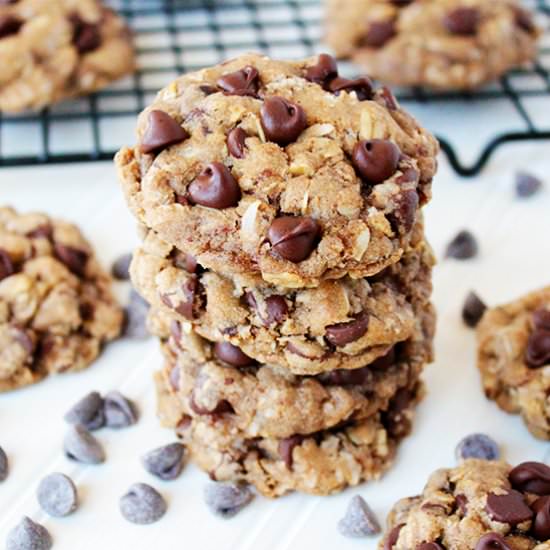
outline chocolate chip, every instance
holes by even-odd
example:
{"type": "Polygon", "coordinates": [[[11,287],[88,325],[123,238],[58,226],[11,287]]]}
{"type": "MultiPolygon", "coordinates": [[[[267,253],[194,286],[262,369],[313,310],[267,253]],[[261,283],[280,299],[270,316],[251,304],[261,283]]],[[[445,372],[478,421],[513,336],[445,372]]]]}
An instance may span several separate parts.
{"type": "Polygon", "coordinates": [[[413,391],[407,388],[400,388],[390,402],[388,410],[383,415],[383,423],[389,435],[394,438],[402,438],[410,432],[411,428],[411,421],[405,413],[409,407],[414,395],[413,391]]]}
{"type": "Polygon", "coordinates": [[[199,288],[199,284],[196,277],[191,277],[184,282],[180,287],[183,294],[183,301],[175,302],[172,296],[165,294],[161,295],[161,299],[164,304],[189,320],[193,320],[195,317],[195,312],[194,308],[195,302],[195,297],[199,288]]]}
{"type": "Polygon", "coordinates": [[[399,7],[403,7],[408,5],[412,3],[415,0],[391,0],[391,3],[399,7]]]}
{"type": "Polygon", "coordinates": [[[246,132],[240,127],[237,127],[230,131],[227,137],[227,147],[230,154],[234,157],[240,159],[244,158],[245,154],[245,141],[248,136],[246,132]]]}
{"type": "Polygon", "coordinates": [[[514,526],[531,519],[533,515],[532,511],[526,503],[524,497],[521,493],[513,490],[505,494],[497,495],[491,492],[487,497],[486,510],[492,519],[504,523],[514,526]]]}
{"type": "Polygon", "coordinates": [[[6,278],[15,273],[15,269],[10,257],[5,250],[0,249],[0,281],[6,278]]]}
{"type": "Polygon", "coordinates": [[[445,550],[445,548],[438,543],[436,542],[425,542],[416,546],[416,550],[445,550]]]}
{"type": "Polygon", "coordinates": [[[383,86],[379,92],[381,98],[383,99],[384,103],[389,110],[397,110],[399,107],[396,99],[394,95],[389,88],[383,86]]]}
{"type": "Polygon", "coordinates": [[[476,545],[475,550],[515,550],[507,544],[503,536],[497,533],[488,533],[481,537],[476,545]]]}
{"type": "Polygon", "coordinates": [[[338,523],[338,530],[343,536],[351,538],[361,538],[379,534],[381,529],[378,519],[372,510],[361,496],[355,495],[351,500],[349,504],[345,515],[338,523]]]}
{"type": "Polygon", "coordinates": [[[163,517],[167,509],[166,503],[163,497],[152,487],[143,483],[136,483],[131,486],[126,494],[120,498],[119,505],[121,513],[129,522],[142,525],[154,523],[163,517]]]}
{"type": "Polygon", "coordinates": [[[455,454],[457,461],[465,460],[471,458],[487,460],[498,460],[500,456],[500,450],[498,444],[491,438],[488,435],[480,433],[476,433],[467,436],[459,442],[455,450],[455,454]]]}
{"type": "Polygon", "coordinates": [[[550,467],[543,463],[530,461],[522,463],[512,469],[509,475],[510,482],[515,489],[519,491],[531,493],[538,495],[550,495],[550,467]]]}
{"type": "Polygon", "coordinates": [[[169,381],[171,386],[174,391],[179,391],[181,383],[181,370],[179,366],[178,365],[174,365],[170,370],[169,375],[169,381]]]}
{"type": "Polygon", "coordinates": [[[550,364],[550,331],[536,328],[530,335],[525,354],[525,360],[529,368],[538,368],[550,364]]]}
{"type": "Polygon", "coordinates": [[[37,492],[37,499],[42,509],[51,516],[58,517],[64,517],[75,511],[77,507],[77,490],[72,480],[67,476],[61,473],[54,473],[43,478],[38,487],[37,492]]]}
{"type": "Polygon", "coordinates": [[[172,254],[174,265],[184,270],[191,274],[195,274],[201,271],[201,267],[198,263],[196,258],[193,255],[176,250],[173,255],[172,254]]]}
{"type": "Polygon", "coordinates": [[[309,217],[299,216],[284,216],[275,219],[272,223],[268,231],[268,239],[276,253],[284,259],[296,263],[300,262],[308,258],[316,246],[321,230],[319,224],[313,219],[309,217]]]}
{"type": "Polygon", "coordinates": [[[7,456],[5,452],[1,446],[0,449],[0,482],[4,481],[7,477],[9,472],[9,465],[7,456]]]}
{"type": "Polygon", "coordinates": [[[247,66],[242,69],[235,72],[224,75],[217,82],[217,86],[229,95],[251,96],[256,97],[260,85],[259,74],[256,68],[251,66],[247,66]]]}
{"type": "Polygon", "coordinates": [[[322,375],[321,378],[326,384],[344,386],[348,385],[359,386],[367,384],[371,381],[373,376],[370,365],[366,367],[355,369],[341,369],[333,370],[322,375]]]}
{"type": "Polygon", "coordinates": [[[118,429],[128,427],[135,424],[138,419],[138,415],[136,405],[117,391],[112,391],[105,395],[104,402],[105,423],[107,427],[118,429]]]}
{"type": "Polygon", "coordinates": [[[514,13],[515,21],[518,26],[526,32],[533,35],[536,31],[536,26],[531,15],[525,10],[518,6],[512,6],[514,13]]]}
{"type": "Polygon", "coordinates": [[[332,56],[323,53],[318,56],[317,64],[307,67],[305,74],[305,78],[309,81],[316,83],[323,86],[329,82],[329,81],[338,76],[338,70],[336,60],[332,56]]]}
{"type": "Polygon", "coordinates": [[[105,454],[101,445],[93,435],[81,425],[74,425],[69,428],[64,440],[64,450],[67,457],[78,462],[89,464],[98,464],[105,461],[105,454]]]}
{"type": "Polygon", "coordinates": [[[444,26],[450,33],[464,36],[476,34],[480,20],[480,13],[476,8],[460,7],[451,11],[444,16],[443,21],[444,26]]]}
{"type": "Polygon", "coordinates": [[[227,413],[232,414],[235,412],[231,404],[226,400],[222,400],[216,405],[214,409],[210,410],[197,404],[195,398],[194,394],[192,394],[189,401],[190,408],[194,412],[199,415],[209,415],[207,416],[217,417],[227,413]]]}
{"type": "Polygon", "coordinates": [[[188,197],[192,204],[196,204],[217,209],[223,209],[236,206],[241,198],[241,191],[239,186],[229,169],[223,164],[219,162],[212,162],[204,168],[202,172],[189,184],[188,191],[188,197]]]}
{"type": "Polygon", "coordinates": [[[550,496],[544,496],[539,498],[532,504],[532,508],[535,513],[535,517],[532,528],[533,535],[541,541],[545,541],[550,540],[550,496]]]}
{"type": "Polygon", "coordinates": [[[372,140],[364,140],[357,143],[354,147],[352,155],[352,162],[358,172],[365,183],[369,185],[375,185],[383,182],[395,174],[397,170],[401,153],[397,145],[387,140],[376,139],[372,140]]]}
{"type": "Polygon", "coordinates": [[[266,311],[266,315],[263,320],[265,325],[269,327],[270,326],[282,323],[288,317],[288,307],[285,298],[279,295],[271,295],[265,299],[266,311]]]}
{"type": "Polygon", "coordinates": [[[0,16],[0,40],[7,37],[18,33],[23,24],[23,21],[16,17],[9,15],[0,16]]]}
{"type": "Polygon", "coordinates": [[[301,435],[297,434],[284,439],[279,440],[278,451],[280,456],[289,470],[293,469],[292,468],[293,462],[293,452],[295,447],[301,445],[305,438],[301,435]]]}
{"type": "Polygon", "coordinates": [[[130,293],[129,303],[125,310],[126,315],[125,317],[124,336],[131,338],[142,339],[149,337],[150,335],[147,329],[146,321],[149,310],[149,305],[133,288],[130,293]]]}
{"type": "Polygon", "coordinates": [[[388,216],[395,231],[399,234],[406,234],[410,232],[414,225],[417,215],[419,203],[419,197],[417,191],[414,189],[407,189],[400,192],[395,198],[395,204],[394,211],[388,216]]]}
{"type": "Polygon", "coordinates": [[[464,494],[457,494],[455,497],[455,502],[456,506],[463,516],[465,516],[467,512],[468,499],[467,498],[464,494]]]}
{"type": "Polygon", "coordinates": [[[379,48],[385,45],[390,39],[394,37],[396,33],[395,22],[394,20],[388,20],[384,21],[377,21],[370,23],[367,33],[361,42],[362,45],[374,48],[379,48]]]}
{"type": "Polygon", "coordinates": [[[361,101],[372,99],[374,92],[374,86],[371,79],[367,77],[361,77],[353,80],[340,77],[335,77],[326,86],[328,90],[337,96],[342,92],[352,93],[353,91],[356,95],[358,100],[361,101]]]}
{"type": "Polygon", "coordinates": [[[335,346],[342,346],[355,341],[362,337],[367,332],[369,324],[369,315],[365,312],[361,312],[352,321],[333,325],[326,327],[325,337],[329,343],[335,346]]]}
{"type": "Polygon", "coordinates": [[[95,24],[89,23],[80,18],[79,14],[75,14],[70,17],[73,27],[73,39],[72,41],[80,54],[85,54],[96,50],[101,46],[102,38],[99,25],[95,24]]]}
{"type": "Polygon", "coordinates": [[[477,241],[473,234],[466,230],[464,230],[459,232],[447,246],[445,256],[457,259],[469,259],[475,257],[478,253],[478,246],[477,241]]]}
{"type": "Polygon", "coordinates": [[[44,239],[51,240],[53,236],[53,229],[51,225],[47,224],[43,224],[30,231],[26,235],[27,237],[33,239],[43,238],[44,239]]]}
{"type": "Polygon", "coordinates": [[[142,463],[145,469],[150,473],[163,480],[173,480],[179,476],[183,467],[183,459],[185,448],[181,443],[178,442],[160,447],[150,451],[142,457],[142,463]]]}
{"type": "Polygon", "coordinates": [[[148,116],[147,126],[141,140],[140,147],[140,151],[145,154],[157,154],[171,145],[182,142],[190,137],[184,128],[172,117],[164,111],[156,110],[151,110],[148,116]]]}
{"type": "Polygon", "coordinates": [[[83,250],[59,243],[54,243],[54,252],[57,259],[63,263],[71,272],[80,277],[84,277],[89,256],[87,252],[83,250]]]}
{"type": "Polygon", "coordinates": [[[393,528],[389,533],[385,541],[384,546],[384,550],[392,550],[394,546],[398,541],[400,532],[404,526],[404,524],[400,524],[393,528]]]}
{"type": "Polygon", "coordinates": [[[53,545],[52,537],[46,528],[27,517],[24,517],[19,524],[9,531],[6,542],[6,550],[50,550],[53,545]]]}
{"type": "Polygon", "coordinates": [[[526,172],[517,172],[515,179],[515,185],[516,195],[521,198],[527,198],[532,196],[538,193],[542,189],[543,185],[542,180],[535,176],[526,172]]]}
{"type": "Polygon", "coordinates": [[[214,348],[214,352],[217,358],[233,366],[240,367],[245,367],[252,366],[256,364],[255,360],[246,355],[241,349],[228,342],[217,342],[214,348]]]}
{"type": "Polygon", "coordinates": [[[204,490],[204,496],[205,502],[210,511],[224,519],[228,519],[234,516],[253,500],[253,495],[249,488],[245,485],[233,483],[209,483],[204,490]]]}
{"type": "Polygon", "coordinates": [[[550,310],[545,308],[539,308],[532,314],[533,326],[537,329],[550,330],[550,310]]]}
{"type": "Polygon", "coordinates": [[[91,431],[96,430],[104,426],[105,422],[105,417],[103,408],[104,401],[98,392],[92,391],[76,403],[64,416],[65,421],[71,424],[79,424],[91,431]]]}
{"type": "Polygon", "coordinates": [[[132,259],[132,253],[128,253],[120,256],[114,261],[111,267],[111,273],[114,278],[118,280],[129,280],[130,278],[129,270],[132,259]]]}
{"type": "Polygon", "coordinates": [[[261,124],[267,139],[283,146],[287,145],[295,141],[306,127],[307,123],[306,114],[302,107],[282,97],[274,96],[266,98],[261,108],[260,115],[261,124]]]}
{"type": "Polygon", "coordinates": [[[470,291],[465,300],[462,310],[462,318],[465,324],[470,327],[476,327],[488,307],[485,304],[474,291],[470,291]]]}

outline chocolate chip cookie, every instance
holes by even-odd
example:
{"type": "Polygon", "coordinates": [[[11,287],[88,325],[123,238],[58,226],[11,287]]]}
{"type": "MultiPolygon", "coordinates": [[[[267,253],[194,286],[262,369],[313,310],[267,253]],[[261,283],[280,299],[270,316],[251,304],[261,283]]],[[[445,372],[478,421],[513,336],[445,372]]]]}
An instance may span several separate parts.
{"type": "Polygon", "coordinates": [[[0,391],[7,391],[36,382],[50,374],[80,370],[87,366],[97,357],[105,343],[117,337],[121,328],[123,314],[110,291],[111,279],[98,265],[91,248],[76,226],[59,220],[54,220],[42,214],[19,214],[11,208],[1,207],[0,212],[0,391]]]}
{"type": "Polygon", "coordinates": [[[445,90],[471,89],[498,78],[512,68],[535,59],[540,32],[531,15],[514,0],[411,0],[405,1],[383,0],[326,0],[326,40],[339,57],[350,57],[364,68],[369,74],[385,83],[403,86],[424,86],[445,90]]]}
{"type": "Polygon", "coordinates": [[[512,468],[504,462],[469,459],[453,469],[441,469],[432,474],[421,495],[403,499],[397,503],[389,516],[387,533],[380,545],[381,550],[546,550],[550,547],[550,467],[538,462],[526,462],[512,468]]]}
{"type": "Polygon", "coordinates": [[[354,278],[372,275],[399,260],[410,241],[421,206],[429,200],[438,149],[437,141],[400,107],[387,89],[376,90],[368,77],[350,81],[339,76],[334,60],[326,55],[295,62],[275,61],[259,55],[249,54],[214,67],[182,76],[159,93],[155,102],[141,114],[138,124],[138,145],[120,150],[115,160],[129,207],[142,224],[154,230],[162,240],[195,257],[200,265],[221,275],[257,274],[270,284],[291,288],[318,285],[321,281],[349,275],[354,278]]]}
{"type": "Polygon", "coordinates": [[[130,31],[121,18],[97,0],[83,0],[76,2],[69,0],[8,0],[0,3],[0,112],[18,112],[29,109],[39,109],[64,99],[93,92],[104,87],[112,81],[132,72],[134,67],[134,55],[130,31]]]}
{"type": "Polygon", "coordinates": [[[487,310],[478,326],[478,366],[481,372],[484,389],[488,398],[495,400],[502,409],[508,412],[521,414],[530,432],[538,438],[550,440],[550,287],[545,287],[506,305],[487,310]]]}
{"type": "Polygon", "coordinates": [[[259,362],[280,366],[296,374],[316,374],[333,370],[359,368],[387,353],[398,342],[406,340],[418,329],[422,310],[430,308],[432,253],[420,226],[413,247],[403,254],[401,261],[371,278],[352,279],[348,276],[337,280],[325,281],[315,288],[289,290],[268,284],[258,275],[240,274],[224,277],[202,268],[192,256],[180,252],[160,239],[155,233],[149,232],[141,248],[134,253],[131,271],[135,287],[155,307],[163,309],[188,330],[191,324],[200,335],[214,342],[228,342],[259,362]]]}

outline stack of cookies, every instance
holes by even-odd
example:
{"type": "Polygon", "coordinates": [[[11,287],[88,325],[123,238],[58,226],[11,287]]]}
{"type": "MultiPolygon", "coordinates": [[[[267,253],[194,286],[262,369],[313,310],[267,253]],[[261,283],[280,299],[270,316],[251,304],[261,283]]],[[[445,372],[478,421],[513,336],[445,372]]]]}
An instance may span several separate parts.
{"type": "Polygon", "coordinates": [[[187,443],[190,458],[217,480],[249,481],[263,494],[276,497],[292,489],[324,495],[378,476],[392,463],[399,441],[410,432],[413,410],[423,394],[419,375],[431,359],[434,313],[430,302],[433,255],[424,237],[421,208],[430,198],[438,148],[435,139],[402,110],[388,89],[376,89],[367,77],[351,80],[340,77],[333,59],[326,55],[295,62],[281,62],[251,53],[215,67],[181,77],[159,93],[155,102],[139,118],[137,147],[120,150],[116,160],[127,203],[143,228],[143,245],[135,252],[131,270],[134,285],[152,306],[150,328],[161,340],[166,364],[157,377],[160,417],[187,443]]]}

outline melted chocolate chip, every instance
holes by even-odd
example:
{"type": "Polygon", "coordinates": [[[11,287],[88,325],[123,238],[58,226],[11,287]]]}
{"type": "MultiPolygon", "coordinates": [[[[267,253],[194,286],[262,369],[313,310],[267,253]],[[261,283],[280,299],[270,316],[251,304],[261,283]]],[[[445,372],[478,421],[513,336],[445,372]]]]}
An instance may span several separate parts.
{"type": "Polygon", "coordinates": [[[525,359],[528,367],[533,368],[538,368],[550,364],[550,330],[536,328],[531,334],[529,338],[525,355],[525,359]]]}
{"type": "Polygon", "coordinates": [[[384,550],[392,550],[394,546],[398,541],[400,532],[404,526],[404,524],[400,524],[393,528],[389,533],[384,544],[384,550]]]}
{"type": "Polygon", "coordinates": [[[195,297],[199,288],[199,284],[196,277],[190,277],[181,287],[183,295],[183,301],[176,303],[170,295],[165,294],[161,295],[161,299],[164,304],[178,313],[188,320],[193,320],[195,317],[194,305],[195,301],[195,297]]]}
{"type": "Polygon", "coordinates": [[[536,27],[532,17],[527,11],[518,6],[513,6],[514,12],[515,21],[518,27],[522,29],[526,32],[530,34],[534,34],[536,30],[536,27]]]}
{"type": "Polygon", "coordinates": [[[335,77],[326,86],[328,90],[338,96],[342,92],[350,93],[355,92],[358,100],[361,101],[372,99],[374,92],[374,86],[370,78],[366,77],[361,77],[353,80],[340,77],[335,77]]]}
{"type": "Polygon", "coordinates": [[[443,23],[445,27],[450,33],[454,34],[467,36],[476,34],[480,20],[480,13],[476,8],[460,7],[448,12],[443,19],[443,23]]]}
{"type": "Polygon", "coordinates": [[[290,437],[280,440],[278,447],[279,454],[285,463],[286,467],[290,470],[292,469],[293,461],[293,452],[295,447],[301,445],[305,438],[302,436],[297,434],[290,437]]]}
{"type": "Polygon", "coordinates": [[[44,224],[37,227],[31,231],[26,234],[27,237],[32,239],[43,238],[49,240],[51,240],[53,236],[53,230],[52,226],[48,224],[44,224]]]}
{"type": "Polygon", "coordinates": [[[236,206],[241,198],[241,191],[237,182],[234,178],[230,170],[223,164],[219,162],[212,162],[189,184],[188,191],[188,198],[192,203],[217,209],[223,209],[236,206]]]}
{"type": "Polygon", "coordinates": [[[376,370],[384,370],[390,367],[396,363],[397,359],[397,355],[395,346],[390,348],[388,352],[384,355],[378,358],[369,365],[370,368],[376,370]]]}
{"type": "Polygon", "coordinates": [[[550,467],[543,463],[530,461],[522,463],[512,469],[509,475],[509,481],[516,490],[523,492],[532,493],[538,495],[550,495],[550,467]]]}
{"type": "Polygon", "coordinates": [[[99,25],[89,23],[81,19],[79,15],[75,14],[70,19],[73,26],[73,44],[81,55],[97,50],[101,46],[102,38],[99,25]]]}
{"type": "Polygon", "coordinates": [[[535,517],[532,528],[532,533],[538,540],[543,541],[550,540],[550,496],[544,496],[539,498],[532,504],[532,508],[535,513],[535,517]]]}
{"type": "Polygon", "coordinates": [[[362,312],[352,321],[333,325],[326,327],[325,337],[329,343],[335,346],[342,346],[355,341],[362,337],[367,332],[369,324],[369,316],[366,312],[362,312]]]}
{"type": "Polygon", "coordinates": [[[245,139],[248,137],[245,131],[241,127],[237,127],[230,131],[227,137],[227,147],[230,154],[234,157],[240,159],[244,158],[245,154],[245,139]]]}
{"type": "Polygon", "coordinates": [[[466,325],[473,328],[477,326],[487,308],[485,304],[475,292],[471,291],[467,296],[462,309],[462,319],[466,325]]]}
{"type": "Polygon", "coordinates": [[[283,216],[274,220],[271,225],[268,231],[268,239],[276,253],[283,258],[294,263],[300,262],[309,257],[315,247],[321,231],[319,224],[313,218],[298,216],[283,216]]]}
{"type": "Polygon", "coordinates": [[[390,404],[389,408],[383,416],[383,422],[384,426],[391,437],[398,438],[403,437],[409,433],[411,428],[411,422],[405,413],[409,406],[414,396],[411,390],[402,387],[395,395],[390,404]]]}
{"type": "Polygon", "coordinates": [[[370,366],[366,366],[358,369],[339,369],[328,372],[321,376],[321,380],[328,385],[335,385],[344,386],[348,385],[359,386],[367,384],[372,381],[373,375],[370,366]]]}
{"type": "Polygon", "coordinates": [[[375,185],[383,182],[395,174],[397,170],[401,153],[398,147],[393,142],[386,140],[375,139],[373,140],[364,140],[357,143],[354,147],[352,155],[352,160],[355,167],[364,181],[369,185],[375,185]]]}
{"type": "Polygon", "coordinates": [[[196,258],[193,255],[176,250],[171,255],[174,265],[186,271],[191,274],[194,274],[200,271],[201,267],[198,263],[196,258]]]}
{"type": "Polygon", "coordinates": [[[152,110],[148,116],[148,123],[140,145],[141,152],[147,154],[152,153],[157,154],[166,148],[189,138],[189,134],[180,125],[177,121],[164,111],[156,110],[152,110]]]}
{"type": "Polygon", "coordinates": [[[260,85],[259,76],[257,69],[251,66],[247,66],[242,69],[222,76],[217,82],[217,86],[229,95],[252,96],[256,96],[260,85]]]}
{"type": "Polygon", "coordinates": [[[295,141],[307,126],[307,120],[305,112],[302,107],[281,97],[275,96],[265,99],[264,103],[261,108],[260,114],[261,124],[267,139],[283,146],[287,145],[295,141]]]}
{"type": "Polygon", "coordinates": [[[394,230],[399,234],[406,234],[410,232],[415,223],[420,200],[417,191],[413,189],[406,189],[396,196],[395,201],[395,208],[389,217],[391,223],[394,230]]]}
{"type": "Polygon", "coordinates": [[[457,494],[455,497],[455,503],[458,510],[460,510],[461,514],[465,516],[467,512],[468,499],[467,498],[464,494],[457,494]]]}
{"type": "Polygon", "coordinates": [[[533,326],[537,329],[550,330],[550,310],[543,308],[539,308],[533,313],[532,318],[533,326]]]}
{"type": "Polygon", "coordinates": [[[524,497],[521,493],[512,490],[508,493],[500,495],[490,493],[487,497],[486,509],[490,517],[494,520],[514,526],[531,519],[533,515],[532,511],[526,503],[524,497]]]}
{"type": "Polygon", "coordinates": [[[416,550],[445,550],[445,548],[438,543],[436,542],[426,542],[420,544],[416,546],[416,550]]]}
{"type": "Polygon", "coordinates": [[[389,88],[385,87],[382,87],[379,93],[381,98],[383,99],[386,106],[389,110],[396,110],[399,108],[397,100],[389,88]]]}
{"type": "Polygon", "coordinates": [[[221,400],[216,406],[213,410],[209,410],[197,404],[195,400],[194,395],[192,393],[189,403],[190,408],[197,414],[202,416],[206,415],[213,416],[219,416],[225,414],[232,414],[235,412],[231,404],[226,400],[221,400]]]}
{"type": "Polygon", "coordinates": [[[480,538],[476,545],[475,550],[513,550],[513,548],[507,544],[503,536],[497,533],[488,533],[480,538]]]}
{"type": "Polygon", "coordinates": [[[256,364],[255,360],[246,355],[241,349],[228,342],[217,342],[214,348],[214,352],[217,358],[235,367],[248,367],[256,364]]]}
{"type": "Polygon", "coordinates": [[[23,21],[16,17],[9,15],[0,16],[0,39],[17,34],[22,26],[23,25],[23,21]]]}
{"type": "Polygon", "coordinates": [[[263,319],[265,325],[268,326],[279,324],[285,320],[288,315],[288,307],[286,301],[283,296],[275,295],[265,298],[266,311],[266,315],[263,319]]]}
{"type": "Polygon", "coordinates": [[[396,32],[394,20],[387,20],[385,21],[377,21],[370,23],[367,33],[362,41],[362,45],[374,48],[379,48],[385,45],[389,40],[395,36],[396,32]]]}
{"type": "Polygon", "coordinates": [[[327,54],[320,54],[316,64],[307,68],[305,72],[305,79],[323,86],[338,75],[338,70],[336,60],[331,56],[327,54]]]}
{"type": "Polygon", "coordinates": [[[8,253],[4,250],[0,249],[0,281],[8,277],[13,274],[14,274],[15,270],[13,263],[8,253]]]}
{"type": "Polygon", "coordinates": [[[54,243],[54,252],[56,257],[73,273],[80,277],[84,276],[89,255],[85,251],[66,245],[59,243],[54,243]]]}

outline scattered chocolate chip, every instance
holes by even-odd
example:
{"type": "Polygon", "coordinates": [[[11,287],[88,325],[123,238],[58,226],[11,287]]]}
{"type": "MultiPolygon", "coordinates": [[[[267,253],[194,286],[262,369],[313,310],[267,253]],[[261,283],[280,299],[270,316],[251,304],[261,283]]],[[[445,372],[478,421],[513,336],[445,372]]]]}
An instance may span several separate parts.
{"type": "Polygon", "coordinates": [[[0,39],[17,34],[22,26],[23,25],[23,21],[16,17],[9,15],[0,16],[0,39]]]}
{"type": "Polygon", "coordinates": [[[438,543],[436,542],[426,542],[418,545],[417,545],[415,550],[445,550],[445,548],[438,543]]]}
{"type": "Polygon", "coordinates": [[[340,77],[335,77],[326,86],[328,90],[338,96],[342,92],[350,93],[355,92],[358,100],[363,101],[372,99],[374,92],[374,86],[372,80],[367,77],[361,77],[353,80],[340,77]]]}
{"type": "Polygon", "coordinates": [[[246,132],[240,127],[237,127],[230,131],[227,137],[227,147],[230,154],[234,157],[240,159],[244,158],[245,154],[245,141],[248,136],[246,132]]]}
{"type": "Polygon", "coordinates": [[[10,257],[5,250],[0,249],[0,281],[8,277],[14,273],[15,269],[10,257]]]}
{"type": "Polygon", "coordinates": [[[288,307],[285,298],[279,295],[271,295],[265,299],[266,315],[263,319],[265,326],[270,326],[282,323],[288,317],[288,307]]]}
{"type": "Polygon", "coordinates": [[[523,494],[513,490],[505,494],[497,495],[491,492],[487,497],[486,510],[492,519],[504,523],[514,526],[531,519],[533,515],[532,511],[526,503],[523,494]]]}
{"type": "Polygon", "coordinates": [[[445,256],[456,259],[469,259],[475,257],[478,253],[478,244],[476,239],[472,233],[466,230],[464,230],[459,232],[447,246],[445,256]]]}
{"type": "Polygon", "coordinates": [[[355,341],[362,337],[367,332],[369,324],[369,315],[365,312],[361,312],[352,321],[333,325],[326,327],[325,337],[329,343],[335,346],[342,346],[355,341]]]}
{"type": "Polygon", "coordinates": [[[351,500],[349,504],[345,515],[338,523],[338,530],[343,536],[353,538],[361,538],[379,534],[381,529],[378,519],[372,510],[361,496],[355,495],[351,500]]]}
{"type": "Polygon", "coordinates": [[[295,447],[301,445],[305,438],[301,435],[297,434],[280,440],[278,447],[278,451],[280,456],[285,463],[286,467],[290,470],[292,469],[293,461],[293,452],[295,447]]]}
{"type": "Polygon", "coordinates": [[[71,407],[64,417],[65,421],[71,424],[79,424],[91,431],[99,429],[105,425],[104,405],[104,401],[98,392],[94,391],[85,396],[71,407]]]}
{"type": "Polygon", "coordinates": [[[395,20],[387,20],[385,21],[375,21],[370,23],[368,29],[367,33],[361,42],[362,45],[374,48],[379,48],[383,46],[396,35],[395,20]]]}
{"type": "Polygon", "coordinates": [[[539,462],[530,461],[522,463],[512,469],[509,475],[510,482],[515,489],[522,492],[532,493],[538,495],[550,495],[550,466],[539,462]]]}
{"type": "Polygon", "coordinates": [[[465,300],[462,310],[462,319],[466,325],[473,328],[477,326],[487,308],[486,304],[485,304],[474,291],[470,291],[465,300]]]}
{"type": "Polygon", "coordinates": [[[550,330],[540,329],[537,328],[532,331],[529,338],[525,355],[525,360],[529,368],[538,368],[550,364],[550,330]]]}
{"type": "Polygon", "coordinates": [[[296,263],[303,261],[309,257],[316,245],[321,231],[319,224],[313,219],[309,217],[299,216],[284,216],[275,219],[272,223],[268,231],[268,239],[276,253],[284,259],[296,263]]]}
{"type": "Polygon", "coordinates": [[[384,546],[384,550],[392,550],[394,546],[398,541],[400,532],[404,526],[404,524],[401,524],[394,527],[389,533],[385,541],[384,546]]]}
{"type": "Polygon", "coordinates": [[[217,209],[223,209],[236,206],[241,198],[241,191],[237,182],[228,168],[223,164],[219,162],[212,162],[204,168],[202,172],[189,184],[188,191],[188,197],[192,204],[196,204],[217,209]]]}
{"type": "Polygon", "coordinates": [[[126,316],[124,330],[124,336],[131,338],[140,339],[148,338],[150,335],[147,329],[146,321],[149,310],[149,305],[133,288],[130,293],[129,303],[125,310],[126,316]]]}
{"type": "Polygon", "coordinates": [[[513,548],[507,544],[503,536],[497,533],[488,533],[480,538],[474,550],[513,550],[513,548]]]}
{"type": "Polygon", "coordinates": [[[67,476],[61,473],[54,473],[43,478],[38,487],[37,492],[37,499],[42,509],[51,516],[58,517],[63,517],[68,515],[75,511],[77,507],[77,490],[72,480],[67,476]]]}
{"type": "Polygon", "coordinates": [[[471,458],[489,460],[498,460],[500,456],[500,450],[498,444],[491,438],[488,435],[480,433],[476,433],[467,436],[459,442],[455,450],[455,454],[457,461],[461,461],[471,458]]]}
{"type": "Polygon", "coordinates": [[[114,278],[118,280],[129,280],[130,278],[129,270],[132,259],[132,253],[128,253],[120,256],[114,261],[111,267],[111,273],[114,278]]]}
{"type": "Polygon", "coordinates": [[[0,449],[0,482],[4,481],[7,477],[9,472],[9,465],[7,456],[5,452],[1,446],[0,449]]]}
{"type": "Polygon", "coordinates": [[[210,511],[224,519],[228,519],[234,516],[253,500],[253,495],[249,488],[245,485],[233,483],[211,483],[205,486],[204,495],[205,502],[210,511]]]}
{"type": "Polygon", "coordinates": [[[546,541],[550,540],[550,496],[544,496],[539,498],[532,504],[532,508],[535,513],[535,517],[532,528],[533,535],[540,541],[546,541]]]}
{"type": "Polygon", "coordinates": [[[105,395],[104,402],[105,423],[107,427],[114,428],[124,428],[135,424],[138,419],[137,409],[134,403],[125,397],[118,391],[112,391],[105,395]]]}
{"type": "Polygon", "coordinates": [[[282,97],[274,96],[266,98],[261,108],[260,115],[261,124],[267,139],[283,146],[287,145],[295,141],[307,126],[307,120],[305,112],[302,107],[297,104],[293,103],[282,97]]]}
{"type": "Polygon", "coordinates": [[[6,542],[6,550],[50,550],[53,545],[53,541],[51,535],[45,527],[33,521],[29,517],[24,517],[19,524],[9,531],[6,542]]]}
{"type": "Polygon", "coordinates": [[[178,442],[160,447],[150,451],[142,457],[142,463],[145,469],[150,473],[163,480],[173,480],[179,476],[183,467],[183,460],[185,448],[181,443],[178,442]]]}
{"type": "Polygon", "coordinates": [[[258,70],[251,66],[247,66],[242,69],[235,72],[224,75],[217,81],[217,86],[229,95],[251,96],[255,97],[259,89],[260,83],[258,70]]]}
{"type": "Polygon", "coordinates": [[[406,234],[410,232],[413,227],[416,219],[420,200],[417,191],[414,189],[404,189],[395,197],[395,205],[394,212],[389,217],[395,231],[400,234],[406,234]]]}
{"type": "Polygon", "coordinates": [[[542,189],[543,185],[542,180],[532,174],[525,172],[517,172],[515,179],[515,183],[516,195],[521,198],[527,198],[532,196],[538,193],[542,189]]]}
{"type": "Polygon", "coordinates": [[[54,252],[57,259],[63,263],[71,272],[80,277],[84,277],[89,256],[87,252],[83,250],[59,243],[54,243],[54,252]]]}
{"type": "Polygon", "coordinates": [[[336,60],[332,56],[323,53],[318,56],[317,64],[307,67],[305,73],[305,77],[307,80],[323,86],[329,82],[329,81],[338,76],[338,70],[336,60]]]}
{"type": "Polygon", "coordinates": [[[370,185],[375,185],[383,182],[395,174],[397,170],[401,153],[397,145],[387,140],[375,139],[373,140],[364,140],[357,143],[354,147],[352,155],[352,161],[364,182],[370,185]]]}
{"type": "Polygon", "coordinates": [[[444,26],[450,33],[454,34],[467,36],[476,34],[480,20],[480,14],[477,8],[460,7],[451,11],[444,16],[443,21],[444,26]]]}
{"type": "Polygon", "coordinates": [[[143,483],[135,483],[129,488],[128,492],[120,498],[119,505],[121,513],[125,519],[132,523],[143,525],[154,523],[163,517],[167,509],[166,503],[161,494],[152,487],[143,483]]]}
{"type": "Polygon", "coordinates": [[[67,457],[75,461],[88,464],[98,464],[105,461],[105,454],[103,448],[97,439],[85,428],[80,425],[74,425],[69,428],[64,440],[64,450],[67,457]]]}
{"type": "Polygon", "coordinates": [[[141,140],[140,147],[140,151],[145,154],[157,154],[171,145],[182,142],[190,137],[186,130],[172,117],[164,111],[156,110],[151,110],[148,116],[147,126],[141,140]]]}
{"type": "Polygon", "coordinates": [[[550,330],[550,310],[543,308],[539,308],[532,314],[533,325],[535,329],[550,330]]]}
{"type": "Polygon", "coordinates": [[[100,25],[89,23],[80,18],[79,14],[75,14],[70,18],[73,25],[73,39],[72,41],[80,54],[85,54],[96,50],[102,45],[102,38],[100,29],[100,25]]]}
{"type": "Polygon", "coordinates": [[[246,355],[239,347],[235,346],[228,342],[217,342],[214,347],[214,352],[217,358],[224,362],[236,367],[245,367],[252,366],[256,364],[255,360],[246,355]]]}

